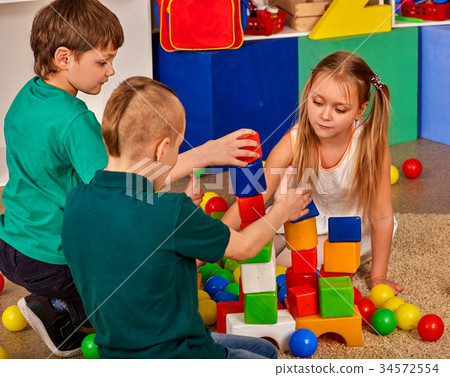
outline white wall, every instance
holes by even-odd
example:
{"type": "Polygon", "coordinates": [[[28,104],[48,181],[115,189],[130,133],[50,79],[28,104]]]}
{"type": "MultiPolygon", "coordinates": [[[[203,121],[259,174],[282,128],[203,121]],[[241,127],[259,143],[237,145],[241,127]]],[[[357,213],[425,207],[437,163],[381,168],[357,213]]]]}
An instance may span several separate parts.
{"type": "MultiPolygon", "coordinates": [[[[37,10],[49,3],[43,0],[34,0],[30,1],[18,0],[14,1],[0,0],[0,187],[6,183],[8,175],[5,156],[6,151],[3,131],[4,123],[4,118],[14,97],[25,83],[34,76],[33,67],[33,56],[29,43],[29,38],[33,16],[37,10]]],[[[84,100],[100,121],[106,101],[117,84],[126,78],[135,75],[143,75],[152,77],[151,28],[151,0],[103,0],[101,1],[117,15],[123,26],[126,40],[114,62],[116,73],[103,88],[101,95],[93,96],[81,94],[78,96],[84,100]]]]}

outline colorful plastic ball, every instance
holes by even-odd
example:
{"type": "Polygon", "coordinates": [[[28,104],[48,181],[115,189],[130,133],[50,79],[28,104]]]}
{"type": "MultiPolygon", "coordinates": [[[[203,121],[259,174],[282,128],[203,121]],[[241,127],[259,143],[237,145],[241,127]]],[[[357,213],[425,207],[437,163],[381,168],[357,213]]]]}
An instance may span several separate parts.
{"type": "Polygon", "coordinates": [[[420,161],[414,158],[409,158],[411,159],[408,159],[403,163],[402,170],[404,174],[407,178],[414,179],[418,177],[419,177],[423,170],[423,167],[420,161]]]}
{"type": "Polygon", "coordinates": [[[211,198],[206,202],[204,212],[210,215],[214,212],[214,213],[219,212],[226,212],[228,209],[228,205],[226,201],[221,197],[220,196],[216,196],[211,198]]]}
{"type": "Polygon", "coordinates": [[[358,309],[359,312],[362,318],[362,325],[370,325],[371,323],[371,319],[373,315],[376,310],[375,306],[371,300],[366,298],[360,298],[359,300],[355,301],[355,305],[357,305],[358,309]]]}
{"type": "Polygon", "coordinates": [[[355,287],[353,287],[354,293],[354,302],[355,304],[357,300],[358,301],[361,297],[362,299],[362,295],[360,291],[355,287]]]}
{"type": "Polygon", "coordinates": [[[369,294],[369,298],[375,305],[377,309],[381,308],[385,301],[386,301],[390,298],[395,296],[394,292],[391,287],[385,284],[378,284],[372,288],[369,294]]]}
{"type": "Polygon", "coordinates": [[[100,357],[98,353],[98,346],[97,346],[94,341],[95,335],[94,333],[86,336],[83,340],[81,346],[81,350],[84,357],[88,359],[99,359],[100,357]]]}
{"type": "Polygon", "coordinates": [[[199,302],[206,299],[211,299],[211,298],[208,293],[203,290],[198,290],[198,302],[199,302]]]}
{"type": "Polygon", "coordinates": [[[236,261],[231,259],[228,259],[224,265],[224,269],[228,271],[232,274],[235,270],[237,268],[241,265],[238,264],[240,263],[236,261]]]}
{"type": "Polygon", "coordinates": [[[419,309],[415,305],[408,303],[404,303],[406,304],[401,305],[396,309],[394,313],[397,319],[397,323],[398,327],[404,330],[411,330],[417,327],[418,322],[421,318],[421,314],[419,309]]]}
{"type": "Polygon", "coordinates": [[[18,306],[14,305],[9,307],[3,312],[2,319],[3,324],[5,328],[11,331],[21,331],[27,325],[27,321],[22,314],[18,306]]]}
{"type": "Polygon", "coordinates": [[[198,310],[202,318],[204,323],[206,326],[210,326],[216,323],[217,317],[217,305],[215,301],[211,300],[204,300],[199,303],[199,306],[198,310]]]}
{"type": "Polygon", "coordinates": [[[2,347],[0,347],[0,359],[10,359],[10,357],[7,351],[2,347]]]}
{"type": "Polygon", "coordinates": [[[203,197],[202,200],[201,204],[200,202],[200,207],[201,207],[204,212],[207,203],[211,198],[215,197],[219,197],[220,196],[216,193],[212,192],[206,192],[203,197]]]}
{"type": "Polygon", "coordinates": [[[282,288],[281,287],[286,285],[287,284],[286,279],[286,274],[281,274],[277,276],[276,279],[277,288],[278,290],[282,288]]]}
{"type": "Polygon", "coordinates": [[[298,329],[291,334],[289,341],[289,348],[292,354],[297,357],[305,358],[309,357],[315,353],[317,349],[318,345],[318,341],[317,337],[311,330],[305,329],[298,329]]]}
{"type": "Polygon", "coordinates": [[[280,275],[281,274],[286,274],[286,273],[287,268],[284,266],[279,265],[281,266],[276,266],[276,276],[280,275]]]}
{"type": "Polygon", "coordinates": [[[239,280],[241,275],[240,266],[234,270],[232,274],[233,274],[233,278],[235,283],[239,283],[239,280]]]}
{"type": "Polygon", "coordinates": [[[205,284],[204,289],[210,296],[210,297],[214,297],[218,292],[222,291],[226,288],[225,287],[229,285],[229,282],[225,277],[221,276],[211,276],[213,277],[209,278],[205,284]]]}
{"type": "Polygon", "coordinates": [[[231,292],[225,290],[217,293],[213,298],[213,299],[216,303],[223,302],[237,301],[237,299],[235,295],[231,292]]]}
{"type": "Polygon", "coordinates": [[[391,165],[390,170],[390,179],[391,185],[395,184],[398,181],[399,177],[399,172],[397,168],[395,166],[391,165]]]}
{"type": "Polygon", "coordinates": [[[221,268],[217,263],[207,263],[199,268],[199,272],[202,276],[201,281],[204,285],[205,284],[207,280],[211,277],[213,272],[221,268]]]}
{"type": "Polygon", "coordinates": [[[240,291],[239,283],[234,283],[234,282],[230,284],[223,290],[230,292],[238,299],[239,297],[239,289],[240,291]]]}
{"type": "Polygon", "coordinates": [[[232,273],[229,271],[224,269],[221,269],[214,271],[211,276],[212,277],[217,276],[221,276],[228,280],[229,283],[233,283],[234,281],[234,279],[232,273]]]}
{"type": "Polygon", "coordinates": [[[386,300],[382,306],[382,308],[385,308],[390,310],[394,312],[400,306],[406,303],[405,302],[403,299],[402,299],[398,297],[393,297],[387,300],[386,300]]]}
{"type": "Polygon", "coordinates": [[[441,338],[444,332],[444,323],[440,317],[436,315],[432,314],[427,314],[422,317],[419,321],[417,326],[417,330],[421,338],[426,341],[436,341],[441,338]]]}
{"type": "Polygon", "coordinates": [[[4,278],[0,272],[0,291],[1,293],[4,287],[5,283],[5,282],[4,278]]]}
{"type": "Polygon", "coordinates": [[[284,308],[286,297],[287,299],[287,286],[285,285],[283,286],[282,286],[278,292],[278,296],[277,294],[278,299],[283,306],[284,308]]]}
{"type": "Polygon", "coordinates": [[[393,332],[397,326],[397,322],[395,314],[389,309],[382,308],[375,311],[372,316],[371,321],[371,325],[379,335],[387,335],[393,332]]]}

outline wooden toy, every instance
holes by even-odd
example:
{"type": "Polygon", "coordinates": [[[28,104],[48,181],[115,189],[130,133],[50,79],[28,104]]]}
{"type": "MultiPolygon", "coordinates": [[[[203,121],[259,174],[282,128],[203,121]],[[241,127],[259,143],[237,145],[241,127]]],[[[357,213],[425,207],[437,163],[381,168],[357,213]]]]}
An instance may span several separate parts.
{"type": "Polygon", "coordinates": [[[287,289],[287,298],[289,302],[289,309],[291,313],[294,317],[298,317],[310,315],[319,313],[318,300],[318,293],[316,289],[308,284],[303,286],[291,287],[287,289]]]}
{"type": "Polygon", "coordinates": [[[397,321],[395,316],[393,312],[388,309],[383,308],[376,310],[372,316],[371,321],[371,325],[378,334],[383,335],[387,335],[393,332],[397,325],[397,321]]]}
{"type": "Polygon", "coordinates": [[[211,300],[201,300],[203,301],[199,302],[199,306],[198,310],[202,318],[204,323],[206,326],[210,326],[216,323],[217,315],[217,305],[215,301],[211,300]]]}
{"type": "Polygon", "coordinates": [[[314,248],[310,250],[293,251],[291,252],[292,268],[293,273],[317,273],[317,248],[314,248]]]}
{"type": "Polygon", "coordinates": [[[266,244],[263,248],[257,255],[252,258],[245,261],[241,261],[238,263],[242,265],[244,264],[265,263],[267,263],[271,261],[271,257],[273,260],[275,259],[275,255],[273,255],[273,259],[272,256],[273,242],[271,239],[268,244],[266,244]]]}
{"type": "Polygon", "coordinates": [[[351,217],[332,217],[328,218],[328,232],[329,230],[328,238],[330,243],[339,242],[361,242],[361,218],[357,216],[353,216],[351,217]]]}
{"type": "Polygon", "coordinates": [[[248,197],[255,196],[266,190],[267,186],[265,179],[263,166],[262,165],[262,159],[260,158],[249,164],[245,167],[233,167],[229,170],[234,194],[238,197],[248,197]]]}
{"type": "Polygon", "coordinates": [[[362,331],[361,318],[355,306],[353,316],[349,317],[327,318],[323,318],[318,314],[295,318],[296,324],[296,329],[305,328],[311,330],[318,337],[323,334],[328,333],[335,333],[342,336],[348,346],[362,346],[362,331]]]}
{"type": "Polygon", "coordinates": [[[258,147],[257,148],[251,147],[246,147],[240,148],[247,150],[258,153],[258,157],[238,157],[239,160],[244,161],[250,164],[259,158],[262,158],[262,152],[260,142],[259,134],[257,132],[253,135],[249,135],[241,138],[239,139],[248,139],[256,141],[258,143],[258,147]]]}
{"type": "Polygon", "coordinates": [[[318,240],[316,222],[316,217],[312,217],[295,223],[290,222],[284,223],[286,243],[287,248],[292,251],[303,250],[309,250],[315,248],[318,244],[318,240]]]}
{"type": "Polygon", "coordinates": [[[276,278],[275,274],[276,270],[276,263],[275,252],[272,248],[271,254],[271,258],[269,262],[261,263],[251,263],[241,264],[241,284],[244,294],[266,292],[271,292],[276,290],[276,278]]]}
{"type": "Polygon", "coordinates": [[[329,242],[328,237],[324,243],[324,272],[351,273],[355,273],[360,265],[360,242],[329,242]]]}
{"type": "Polygon", "coordinates": [[[386,308],[394,312],[397,308],[405,303],[406,302],[402,299],[398,297],[391,297],[384,302],[381,307],[384,308],[386,308]]]}
{"type": "Polygon", "coordinates": [[[11,331],[20,331],[25,328],[28,322],[27,321],[22,314],[18,306],[17,305],[13,305],[4,310],[2,317],[2,321],[5,328],[11,331]]]}
{"type": "Polygon", "coordinates": [[[371,301],[367,298],[361,298],[357,300],[355,300],[355,305],[357,306],[359,314],[361,315],[362,319],[362,325],[370,325],[372,316],[373,314],[376,310],[376,308],[372,301],[371,301]]]}
{"type": "Polygon", "coordinates": [[[293,267],[289,267],[286,271],[286,276],[287,286],[290,287],[300,286],[302,285],[309,284],[313,286],[314,288],[318,289],[318,277],[317,273],[307,274],[297,274],[293,273],[292,268],[293,267]]]}
{"type": "Polygon", "coordinates": [[[297,357],[306,358],[312,356],[316,352],[318,345],[318,341],[317,337],[311,330],[305,329],[297,329],[291,336],[289,340],[289,347],[292,354],[297,357]]]}
{"type": "Polygon", "coordinates": [[[410,158],[405,161],[402,166],[402,170],[404,174],[407,178],[414,179],[418,177],[419,177],[423,170],[423,167],[420,161],[414,158],[410,158]]]}
{"type": "Polygon", "coordinates": [[[244,298],[244,320],[246,324],[273,324],[277,323],[278,318],[277,303],[277,293],[275,289],[273,292],[247,293],[244,298]]]}
{"type": "Polygon", "coordinates": [[[369,298],[375,305],[377,309],[381,308],[384,303],[390,298],[394,297],[395,295],[392,289],[392,288],[387,285],[383,284],[378,284],[371,289],[369,294],[369,298]]]}
{"type": "Polygon", "coordinates": [[[406,304],[401,305],[396,309],[394,313],[396,317],[398,327],[404,330],[411,330],[417,327],[418,322],[421,318],[421,314],[419,309],[415,305],[408,303],[404,303],[406,304]]]}
{"type": "Polygon", "coordinates": [[[286,24],[293,29],[297,31],[308,31],[313,29],[313,28],[320,19],[331,2],[329,1],[307,2],[303,0],[276,0],[275,4],[287,12],[286,19],[286,24]]]}
{"type": "Polygon", "coordinates": [[[332,272],[328,272],[324,271],[324,265],[322,265],[319,272],[319,278],[324,277],[331,277],[344,276],[348,276],[353,282],[353,273],[346,273],[332,272]]]}
{"type": "Polygon", "coordinates": [[[328,278],[319,278],[319,293],[320,313],[323,318],[340,317],[353,316],[354,298],[354,292],[352,283],[349,277],[330,277],[328,278]]]}
{"type": "Polygon", "coordinates": [[[282,351],[289,351],[289,338],[296,328],[296,322],[286,309],[278,310],[278,321],[273,324],[260,324],[256,326],[247,324],[244,320],[244,314],[240,313],[228,314],[226,317],[226,333],[231,334],[246,336],[263,337],[273,339],[282,351]]]}
{"type": "Polygon", "coordinates": [[[417,326],[417,330],[421,338],[426,341],[436,341],[441,338],[444,332],[444,323],[440,317],[434,314],[427,314],[422,317],[419,321],[417,326]]]}
{"type": "Polygon", "coordinates": [[[95,333],[91,333],[93,334],[88,334],[83,340],[81,346],[81,351],[84,357],[88,359],[99,359],[100,357],[98,353],[98,348],[97,344],[94,343],[95,333]]]}
{"type": "Polygon", "coordinates": [[[217,303],[217,318],[216,329],[218,333],[226,333],[226,318],[228,314],[235,313],[243,313],[244,309],[244,305],[243,301],[232,301],[228,302],[221,302],[217,303]]]}
{"type": "Polygon", "coordinates": [[[248,197],[237,197],[237,200],[240,217],[242,222],[246,223],[255,221],[259,219],[266,214],[265,206],[262,194],[259,194],[254,196],[248,197]]]}

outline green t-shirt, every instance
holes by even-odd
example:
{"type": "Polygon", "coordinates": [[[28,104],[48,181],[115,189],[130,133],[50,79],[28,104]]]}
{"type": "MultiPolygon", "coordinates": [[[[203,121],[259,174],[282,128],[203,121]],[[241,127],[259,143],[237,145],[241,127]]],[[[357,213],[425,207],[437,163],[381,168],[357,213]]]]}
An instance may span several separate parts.
{"type": "Polygon", "coordinates": [[[141,176],[129,173],[98,171],[90,184],[80,186],[71,192],[67,200],[62,231],[63,249],[86,312],[96,331],[95,341],[99,346],[98,350],[101,358],[225,358],[225,352],[223,347],[214,343],[198,312],[197,272],[195,258],[214,263],[222,258],[229,241],[230,229],[220,221],[209,217],[184,194],[167,193],[163,195],[154,192],[151,183],[141,176]]]}
{"type": "Polygon", "coordinates": [[[83,101],[56,87],[46,84],[42,79],[35,77],[24,86],[14,100],[5,118],[4,130],[7,149],[6,157],[9,173],[9,180],[3,192],[2,199],[5,209],[4,215],[0,217],[0,238],[30,258],[53,264],[66,264],[62,251],[60,234],[66,197],[72,189],[91,180],[96,170],[104,168],[107,163],[106,151],[102,140],[101,126],[83,101]]]}

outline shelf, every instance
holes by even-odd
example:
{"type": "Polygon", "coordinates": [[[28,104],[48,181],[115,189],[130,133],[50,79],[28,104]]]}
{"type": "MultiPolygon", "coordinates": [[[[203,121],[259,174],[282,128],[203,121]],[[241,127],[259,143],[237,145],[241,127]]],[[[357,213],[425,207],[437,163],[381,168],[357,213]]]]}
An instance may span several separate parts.
{"type": "Polygon", "coordinates": [[[401,5],[395,3],[395,0],[388,0],[390,1],[385,1],[387,2],[391,5],[392,9],[392,28],[415,27],[429,26],[450,25],[450,19],[441,21],[423,20],[423,22],[418,22],[396,21],[395,18],[395,11],[397,6],[397,8],[401,5]]]}
{"type": "Polygon", "coordinates": [[[285,25],[283,29],[283,30],[278,33],[270,35],[271,36],[259,35],[244,35],[244,41],[259,40],[271,39],[284,38],[306,36],[312,31],[304,31],[300,32],[293,29],[286,25],[285,25]]]}

